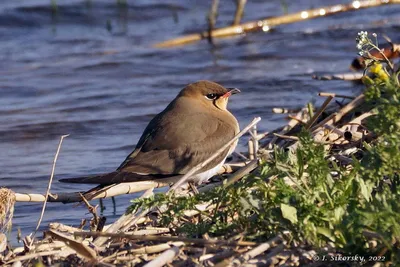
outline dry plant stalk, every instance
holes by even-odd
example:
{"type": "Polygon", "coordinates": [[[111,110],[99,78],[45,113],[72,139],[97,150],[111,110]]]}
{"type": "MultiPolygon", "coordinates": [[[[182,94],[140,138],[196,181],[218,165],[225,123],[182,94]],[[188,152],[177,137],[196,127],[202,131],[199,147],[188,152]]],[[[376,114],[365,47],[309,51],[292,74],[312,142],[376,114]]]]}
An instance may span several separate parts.
{"type": "Polygon", "coordinates": [[[51,173],[48,185],[46,192],[45,199],[37,225],[35,230],[32,236],[32,240],[31,245],[33,241],[33,238],[38,230],[42,221],[46,206],[48,197],[50,195],[50,191],[54,175],[55,169],[56,164],[61,147],[64,138],[65,138],[69,136],[69,134],[65,135],[62,135],[59,142],[56,153],[54,157],[51,173]]]}
{"type": "Polygon", "coordinates": [[[13,215],[14,211],[14,205],[16,201],[14,192],[12,190],[5,188],[0,188],[0,233],[4,233],[8,231],[11,228],[13,215]]]}

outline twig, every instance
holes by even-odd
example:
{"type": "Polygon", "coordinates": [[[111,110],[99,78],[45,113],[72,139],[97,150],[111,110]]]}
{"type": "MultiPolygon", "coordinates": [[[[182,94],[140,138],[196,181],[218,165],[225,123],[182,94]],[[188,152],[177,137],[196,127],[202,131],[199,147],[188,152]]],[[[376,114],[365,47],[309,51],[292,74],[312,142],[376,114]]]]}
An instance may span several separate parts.
{"type": "MultiPolygon", "coordinates": [[[[155,180],[155,181],[134,182],[124,183],[118,184],[112,187],[98,195],[96,195],[93,199],[103,198],[107,198],[119,195],[126,194],[130,194],[139,192],[144,191],[151,188],[157,188],[162,187],[169,186],[169,184],[164,182],[155,180]]],[[[50,195],[47,199],[48,202],[61,202],[66,203],[79,202],[83,201],[80,195],[81,192],[75,192],[71,193],[66,193],[54,194],[50,195]]],[[[38,194],[15,193],[17,203],[18,202],[44,202],[46,199],[45,195],[38,194]]]]}
{"type": "Polygon", "coordinates": [[[237,6],[233,23],[232,24],[232,25],[236,25],[240,24],[240,22],[242,18],[244,10],[245,5],[247,1],[248,0],[237,0],[237,6]]]}
{"type": "Polygon", "coordinates": [[[356,97],[343,95],[333,93],[325,92],[320,92],[318,95],[322,97],[328,97],[330,96],[338,98],[353,99],[356,97]]]}
{"type": "Polygon", "coordinates": [[[251,172],[252,171],[258,166],[258,159],[256,159],[251,161],[247,164],[247,165],[237,171],[228,178],[226,183],[222,186],[226,187],[232,184],[233,184],[240,179],[251,172]]]}
{"type": "Polygon", "coordinates": [[[303,125],[306,125],[307,123],[307,122],[302,120],[302,119],[297,118],[296,116],[288,115],[288,118],[292,120],[295,120],[299,123],[303,125]]]}
{"type": "Polygon", "coordinates": [[[359,73],[346,73],[342,74],[326,75],[313,75],[312,78],[318,80],[341,80],[352,81],[361,80],[362,76],[363,78],[363,73],[361,72],[359,73]]]}
{"type": "Polygon", "coordinates": [[[211,32],[214,30],[218,13],[218,10],[219,0],[212,0],[212,3],[210,11],[208,15],[208,40],[211,45],[213,42],[212,36],[211,32]]]}
{"type": "Polygon", "coordinates": [[[299,138],[296,136],[292,136],[284,135],[276,133],[274,133],[275,136],[280,138],[285,139],[296,141],[299,141],[299,138]]]}
{"type": "Polygon", "coordinates": [[[248,156],[250,160],[254,160],[255,158],[254,145],[254,141],[252,137],[250,137],[248,141],[248,156]]]}
{"type": "Polygon", "coordinates": [[[321,122],[313,127],[311,130],[314,134],[316,132],[318,128],[325,124],[331,124],[336,123],[345,115],[356,107],[363,103],[365,98],[364,94],[360,94],[360,95],[350,102],[340,110],[336,113],[332,114],[329,116],[329,120],[326,119],[321,122]]]}
{"type": "Polygon", "coordinates": [[[32,241],[30,245],[32,245],[32,243],[34,239],[34,237],[38,230],[42,221],[44,214],[47,202],[48,196],[50,195],[50,191],[54,175],[55,169],[56,164],[61,147],[64,138],[65,138],[69,136],[69,134],[65,135],[62,135],[60,139],[56,153],[54,157],[51,174],[50,177],[46,193],[45,198],[39,219],[35,230],[32,236],[32,241]]]}
{"type": "Polygon", "coordinates": [[[193,168],[187,173],[177,182],[167,191],[169,192],[174,191],[178,188],[184,183],[186,182],[186,180],[199,170],[205,166],[213,160],[220,154],[226,150],[228,148],[237,140],[244,134],[261,120],[261,118],[257,117],[239,133],[227,143],[213,154],[212,156],[203,162],[199,164],[193,168]]]}
{"type": "MultiPolygon", "coordinates": [[[[292,129],[299,123],[297,119],[291,119],[288,123],[278,134],[284,135],[292,129]]],[[[272,149],[274,144],[275,144],[278,139],[278,136],[275,135],[270,142],[266,144],[266,145],[268,149],[272,149]]],[[[304,113],[306,112],[306,108],[302,108],[301,110],[296,113],[295,117],[300,118],[298,117],[302,118],[304,113]]]]}
{"type": "Polygon", "coordinates": [[[261,244],[253,249],[247,252],[242,256],[237,259],[236,259],[231,262],[235,265],[239,265],[243,264],[249,260],[263,253],[271,248],[271,247],[276,245],[282,242],[282,237],[278,236],[266,242],[261,244]]]}
{"type": "Polygon", "coordinates": [[[326,108],[329,104],[333,98],[333,96],[328,96],[326,100],[324,102],[320,109],[316,112],[312,118],[310,119],[305,128],[308,129],[313,125],[318,118],[326,108]]]}
{"type": "Polygon", "coordinates": [[[184,243],[182,243],[178,245],[175,245],[171,248],[163,252],[163,253],[153,260],[145,265],[143,266],[146,267],[161,267],[172,261],[180,252],[180,246],[184,245],[184,243]]]}
{"type": "Polygon", "coordinates": [[[52,255],[61,253],[64,251],[60,250],[52,250],[50,251],[45,251],[34,253],[32,253],[16,257],[9,261],[5,263],[6,265],[14,262],[28,260],[28,259],[37,258],[39,257],[52,255]]]}

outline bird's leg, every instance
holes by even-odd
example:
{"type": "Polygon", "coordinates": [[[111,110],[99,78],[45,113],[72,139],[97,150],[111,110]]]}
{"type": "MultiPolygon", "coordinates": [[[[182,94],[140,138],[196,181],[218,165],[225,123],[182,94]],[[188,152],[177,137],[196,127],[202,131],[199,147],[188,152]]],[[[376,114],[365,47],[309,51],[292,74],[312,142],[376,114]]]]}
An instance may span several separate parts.
{"type": "Polygon", "coordinates": [[[116,201],[114,196],[110,199],[112,199],[113,207],[113,215],[116,215],[116,201]]]}

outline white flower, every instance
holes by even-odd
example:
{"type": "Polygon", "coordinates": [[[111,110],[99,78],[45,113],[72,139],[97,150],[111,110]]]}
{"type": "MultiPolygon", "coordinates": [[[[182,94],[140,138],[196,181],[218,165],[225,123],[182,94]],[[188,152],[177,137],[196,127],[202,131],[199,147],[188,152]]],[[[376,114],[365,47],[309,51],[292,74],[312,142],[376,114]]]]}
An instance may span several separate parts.
{"type": "Polygon", "coordinates": [[[357,49],[361,50],[363,47],[369,43],[368,32],[366,31],[361,31],[360,33],[359,31],[357,38],[356,37],[357,45],[357,49]]]}

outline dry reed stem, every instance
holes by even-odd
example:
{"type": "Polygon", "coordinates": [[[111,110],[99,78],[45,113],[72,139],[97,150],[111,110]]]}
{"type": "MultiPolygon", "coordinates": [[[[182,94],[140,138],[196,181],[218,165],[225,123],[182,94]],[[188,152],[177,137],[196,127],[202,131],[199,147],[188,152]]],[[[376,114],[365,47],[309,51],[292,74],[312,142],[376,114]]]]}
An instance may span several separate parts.
{"type": "Polygon", "coordinates": [[[5,265],[10,264],[14,262],[23,261],[35,258],[57,254],[64,252],[60,250],[52,250],[50,251],[46,251],[34,253],[31,253],[20,256],[18,256],[6,262],[5,265]]]}
{"type": "Polygon", "coordinates": [[[307,123],[307,122],[302,120],[302,119],[297,118],[297,117],[292,115],[288,115],[288,118],[291,120],[295,120],[299,123],[303,125],[306,125],[307,123]]]}
{"type": "Polygon", "coordinates": [[[364,94],[361,94],[358,96],[342,108],[337,112],[330,115],[330,116],[311,128],[311,131],[314,133],[321,127],[325,124],[332,125],[330,124],[336,123],[340,121],[342,117],[352,110],[357,107],[362,103],[364,102],[365,98],[364,94]]]}
{"type": "MultiPolygon", "coordinates": [[[[299,122],[297,119],[291,119],[283,129],[278,133],[274,133],[274,136],[270,142],[266,145],[268,149],[272,149],[274,144],[275,144],[278,139],[278,135],[277,137],[276,134],[284,135],[285,134],[295,127],[299,122]]],[[[306,108],[302,108],[301,110],[296,113],[295,117],[298,118],[303,118],[303,114],[306,112],[306,108]]]]}
{"type": "Polygon", "coordinates": [[[353,99],[356,97],[350,96],[337,94],[333,93],[325,92],[320,92],[318,95],[322,97],[326,97],[330,96],[338,98],[353,99]]]}
{"type": "MultiPolygon", "coordinates": [[[[139,192],[147,190],[151,188],[157,188],[170,185],[162,182],[152,181],[145,181],[143,182],[134,182],[124,183],[118,184],[96,196],[92,199],[107,198],[124,194],[130,194],[139,192]]],[[[82,200],[80,193],[82,192],[75,192],[71,193],[63,193],[50,195],[47,202],[61,202],[66,203],[81,202],[82,200]]],[[[40,194],[34,194],[16,193],[16,202],[42,202],[46,199],[44,195],[40,194]]]]}
{"type": "Polygon", "coordinates": [[[34,237],[38,230],[42,221],[47,203],[47,200],[50,194],[50,191],[54,175],[56,163],[58,158],[59,153],[61,149],[62,144],[64,139],[65,138],[69,136],[69,134],[65,135],[62,135],[59,142],[55,156],[54,156],[52,168],[50,178],[48,184],[48,185],[45,196],[45,201],[43,202],[43,206],[41,212],[37,225],[34,232],[32,236],[32,241],[30,245],[32,245],[32,243],[34,239],[34,237]]]}
{"type": "Polygon", "coordinates": [[[15,193],[11,190],[6,188],[0,188],[0,233],[4,233],[7,232],[10,228],[12,224],[12,220],[14,211],[14,205],[16,201],[15,193]]]}
{"type": "Polygon", "coordinates": [[[396,4],[400,3],[400,0],[389,0],[385,2],[378,0],[372,0],[368,1],[357,1],[359,6],[352,3],[347,4],[327,6],[298,12],[290,14],[264,19],[264,20],[253,21],[237,25],[225,27],[213,30],[211,33],[205,32],[187,35],[155,44],[154,47],[165,48],[179,46],[209,38],[209,34],[213,38],[239,35],[247,32],[264,30],[267,31],[272,27],[279,25],[288,24],[296,22],[308,20],[321,17],[324,17],[340,13],[378,6],[389,4],[396,4]]]}
{"type": "Polygon", "coordinates": [[[232,262],[233,264],[237,264],[238,265],[243,264],[253,258],[263,253],[268,250],[272,247],[275,246],[283,241],[282,238],[283,237],[278,236],[266,242],[261,244],[258,246],[247,252],[243,255],[238,258],[234,259],[232,262]]]}
{"type": "Polygon", "coordinates": [[[281,135],[283,134],[274,133],[275,136],[280,138],[285,139],[296,141],[300,140],[299,139],[299,137],[295,136],[281,135]]]}
{"type": "Polygon", "coordinates": [[[182,242],[177,245],[175,245],[169,249],[163,252],[163,253],[153,260],[144,265],[144,267],[161,267],[173,261],[174,258],[179,255],[180,251],[180,247],[184,245],[184,243],[182,242]]]}
{"type": "Polygon", "coordinates": [[[322,76],[317,75],[313,75],[312,78],[318,80],[339,80],[354,81],[361,80],[363,76],[363,73],[361,72],[357,73],[346,73],[342,74],[326,75],[320,75],[322,76]]]}
{"type": "Polygon", "coordinates": [[[244,8],[246,4],[247,0],[237,0],[237,6],[234,18],[232,25],[239,25],[241,20],[243,16],[244,8]]]}
{"type": "Polygon", "coordinates": [[[306,126],[305,128],[308,130],[314,124],[318,118],[323,112],[327,107],[332,100],[333,98],[333,96],[328,96],[326,100],[325,100],[323,104],[320,108],[309,121],[306,126]]]}

